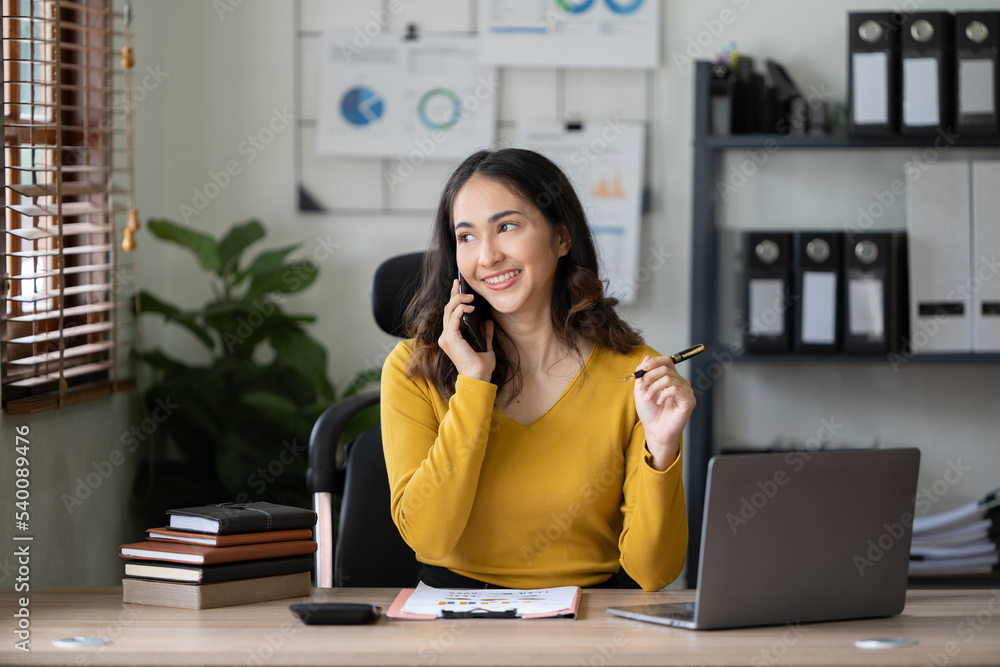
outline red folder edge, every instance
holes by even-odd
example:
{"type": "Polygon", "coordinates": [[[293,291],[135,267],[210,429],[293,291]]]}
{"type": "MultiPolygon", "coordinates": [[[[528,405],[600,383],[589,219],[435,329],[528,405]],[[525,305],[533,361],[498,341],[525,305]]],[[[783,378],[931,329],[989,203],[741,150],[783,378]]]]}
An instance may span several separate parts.
{"type": "MultiPolygon", "coordinates": [[[[404,604],[415,590],[414,588],[402,589],[386,612],[386,618],[394,620],[439,620],[439,616],[427,614],[415,614],[402,611],[404,604]]],[[[528,614],[518,617],[522,619],[552,618],[556,617],[577,619],[582,596],[582,589],[578,587],[571,607],[550,613],[534,614],[528,614]]]]}

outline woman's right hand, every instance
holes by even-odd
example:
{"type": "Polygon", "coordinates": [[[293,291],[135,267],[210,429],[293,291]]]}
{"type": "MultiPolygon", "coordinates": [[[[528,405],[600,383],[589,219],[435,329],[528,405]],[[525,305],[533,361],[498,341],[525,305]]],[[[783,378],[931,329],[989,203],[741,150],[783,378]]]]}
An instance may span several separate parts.
{"type": "Polygon", "coordinates": [[[456,278],[453,282],[450,298],[444,309],[443,320],[443,331],[437,342],[440,347],[455,365],[459,374],[486,382],[490,381],[496,364],[496,359],[492,344],[494,325],[493,320],[484,320],[482,328],[488,351],[481,353],[476,352],[464,338],[460,329],[463,314],[474,311],[473,303],[474,294],[462,294],[459,290],[459,282],[456,278]]]}

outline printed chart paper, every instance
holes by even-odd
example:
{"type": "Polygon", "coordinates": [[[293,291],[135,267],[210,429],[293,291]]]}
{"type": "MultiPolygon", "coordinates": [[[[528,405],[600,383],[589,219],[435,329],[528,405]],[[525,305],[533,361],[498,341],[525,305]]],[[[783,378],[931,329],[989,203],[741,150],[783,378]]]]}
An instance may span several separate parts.
{"type": "Polygon", "coordinates": [[[637,122],[605,121],[588,121],[579,130],[567,129],[565,124],[557,121],[532,121],[518,124],[517,146],[542,153],[558,165],[568,176],[581,200],[596,241],[602,278],[609,281],[608,293],[624,303],[634,302],[639,276],[638,272],[645,135],[645,125],[637,122]]]}
{"type": "Polygon", "coordinates": [[[358,44],[357,32],[339,29],[326,31],[323,35],[320,70],[316,152],[321,155],[376,157],[402,157],[418,164],[425,160],[460,158],[492,144],[495,136],[498,81],[496,68],[478,65],[475,36],[461,35],[404,40],[401,35],[378,35],[358,44]]]}
{"type": "Polygon", "coordinates": [[[481,63],[504,66],[590,68],[631,68],[654,69],[659,65],[660,43],[660,2],[656,0],[480,0],[478,11],[481,63]]]}
{"type": "Polygon", "coordinates": [[[508,611],[514,608],[518,616],[537,614],[550,614],[569,609],[573,606],[578,587],[570,586],[540,589],[439,589],[420,583],[401,608],[404,613],[440,616],[442,611],[469,612],[474,610],[493,611],[508,611]]]}

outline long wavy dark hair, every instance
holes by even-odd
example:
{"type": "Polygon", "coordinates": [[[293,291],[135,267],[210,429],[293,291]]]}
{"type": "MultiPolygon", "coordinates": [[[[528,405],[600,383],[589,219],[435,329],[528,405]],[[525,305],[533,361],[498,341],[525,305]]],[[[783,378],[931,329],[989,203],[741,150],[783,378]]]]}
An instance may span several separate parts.
{"type": "MultiPolygon", "coordinates": [[[[554,230],[562,224],[570,235],[570,252],[558,260],[551,305],[551,319],[556,335],[582,358],[581,343],[592,340],[617,353],[627,353],[644,343],[641,334],[621,319],[614,310],[618,300],[605,295],[605,283],[600,279],[594,242],[581,202],[564,173],[549,159],[532,151],[512,148],[493,151],[480,151],[467,158],[452,174],[442,192],[428,250],[424,255],[422,284],[403,317],[405,330],[416,342],[408,367],[408,376],[419,375],[431,381],[447,396],[453,395],[458,370],[436,342],[443,331],[443,314],[457,271],[453,203],[459,191],[475,175],[500,183],[537,207],[554,230]]],[[[495,321],[493,344],[497,363],[490,381],[502,388],[510,382],[509,404],[523,386],[517,349],[510,338],[495,321]]]]}

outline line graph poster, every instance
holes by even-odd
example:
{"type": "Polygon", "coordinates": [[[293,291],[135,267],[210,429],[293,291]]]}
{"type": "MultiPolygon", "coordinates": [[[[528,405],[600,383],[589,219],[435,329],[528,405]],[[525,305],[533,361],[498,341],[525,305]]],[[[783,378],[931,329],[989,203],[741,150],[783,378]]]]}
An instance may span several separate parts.
{"type": "Polygon", "coordinates": [[[628,68],[655,69],[660,63],[660,0],[479,0],[478,27],[480,38],[479,56],[481,63],[502,66],[589,68],[628,68]]]}
{"type": "Polygon", "coordinates": [[[316,152],[321,155],[376,157],[407,156],[415,152],[422,159],[455,159],[491,145],[495,135],[498,81],[496,68],[478,65],[475,36],[423,37],[417,40],[404,40],[401,35],[379,35],[367,38],[359,45],[356,31],[338,30],[325,31],[322,44],[318,104],[316,152]]]}
{"type": "Polygon", "coordinates": [[[601,269],[601,277],[609,280],[608,292],[625,304],[635,300],[639,254],[645,135],[644,123],[612,121],[588,121],[579,129],[566,129],[566,124],[556,121],[531,121],[518,123],[517,146],[542,153],[558,165],[570,179],[583,205],[596,241],[601,269]]]}

